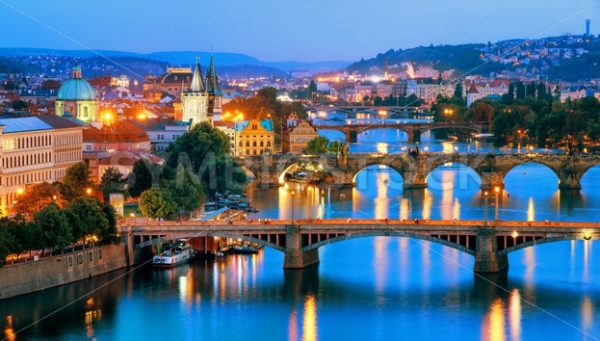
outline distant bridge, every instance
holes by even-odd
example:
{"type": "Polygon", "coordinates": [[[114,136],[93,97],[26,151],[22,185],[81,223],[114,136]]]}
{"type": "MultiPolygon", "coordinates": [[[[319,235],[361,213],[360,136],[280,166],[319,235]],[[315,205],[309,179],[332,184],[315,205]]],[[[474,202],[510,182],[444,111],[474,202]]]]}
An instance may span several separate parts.
{"type": "Polygon", "coordinates": [[[558,188],[563,189],[577,190],[581,188],[581,178],[591,167],[600,164],[600,155],[588,155],[584,154],[572,155],[550,154],[507,154],[503,155],[487,154],[452,153],[421,153],[417,156],[412,156],[407,153],[395,154],[360,154],[334,155],[330,154],[316,155],[295,155],[289,154],[266,156],[238,157],[237,161],[248,171],[254,174],[256,185],[268,187],[282,185],[285,174],[293,168],[308,163],[318,165],[324,172],[329,174],[326,182],[329,186],[338,187],[351,187],[355,185],[356,175],[367,167],[379,165],[386,166],[398,172],[403,177],[403,185],[405,189],[427,187],[427,176],[438,167],[447,164],[460,163],[470,168],[480,177],[482,190],[487,190],[497,186],[504,189],[504,179],[510,170],[520,165],[531,163],[544,165],[552,170],[559,179],[558,188]]]}
{"type": "Polygon", "coordinates": [[[134,244],[147,243],[161,237],[166,239],[189,238],[197,238],[206,244],[218,237],[240,239],[256,243],[285,253],[283,267],[287,269],[299,269],[319,262],[318,249],[323,246],[355,238],[378,236],[393,236],[413,238],[436,243],[459,250],[475,257],[474,272],[491,273],[501,271],[508,266],[508,253],[524,248],[545,243],[569,240],[590,240],[600,238],[600,223],[500,221],[487,222],[476,220],[423,220],[418,222],[410,220],[353,219],[301,220],[274,220],[267,224],[244,221],[223,222],[173,221],[149,221],[142,218],[122,220],[120,224],[121,233],[127,236],[130,249],[134,244]]]}
{"type": "Polygon", "coordinates": [[[314,126],[320,130],[333,130],[343,132],[346,142],[357,142],[358,133],[359,134],[369,130],[378,129],[398,129],[407,133],[408,137],[408,142],[412,142],[419,141],[421,134],[427,131],[439,129],[456,129],[479,133],[489,130],[489,123],[484,122],[466,123],[435,122],[425,123],[397,123],[385,122],[383,123],[360,123],[340,125],[327,125],[323,124],[314,126]]]}
{"type": "Polygon", "coordinates": [[[406,106],[372,106],[350,105],[324,105],[315,104],[307,106],[307,111],[317,112],[321,111],[330,112],[334,111],[343,112],[349,114],[354,114],[367,111],[375,112],[384,111],[389,113],[404,114],[424,114],[428,112],[425,109],[420,107],[406,106]]]}

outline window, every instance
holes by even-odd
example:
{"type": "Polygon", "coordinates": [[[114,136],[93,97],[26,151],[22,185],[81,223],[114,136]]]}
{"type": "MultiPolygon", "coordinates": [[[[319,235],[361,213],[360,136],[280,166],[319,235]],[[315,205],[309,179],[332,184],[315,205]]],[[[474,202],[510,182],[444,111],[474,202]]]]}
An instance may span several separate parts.
{"type": "Polygon", "coordinates": [[[88,253],[88,262],[92,262],[93,260],[93,253],[94,252],[90,251],[88,253]]]}
{"type": "Polygon", "coordinates": [[[101,260],[103,255],[102,254],[102,249],[100,248],[98,249],[97,258],[99,260],[101,260]]]}
{"type": "Polygon", "coordinates": [[[67,257],[67,263],[68,267],[73,267],[73,256],[71,255],[67,257]]]}
{"type": "Polygon", "coordinates": [[[79,265],[83,264],[83,253],[82,255],[81,253],[77,255],[77,264],[79,265]]]}

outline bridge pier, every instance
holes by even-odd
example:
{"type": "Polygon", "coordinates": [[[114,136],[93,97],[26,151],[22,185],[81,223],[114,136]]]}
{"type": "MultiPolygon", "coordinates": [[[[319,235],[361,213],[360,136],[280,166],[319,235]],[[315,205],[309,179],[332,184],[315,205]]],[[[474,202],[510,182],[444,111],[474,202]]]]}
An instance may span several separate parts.
{"type": "Polygon", "coordinates": [[[476,248],[475,257],[474,272],[479,273],[497,273],[508,268],[508,256],[505,254],[498,254],[497,248],[496,235],[495,231],[493,227],[480,227],[477,233],[476,240],[476,248]]]}
{"type": "Polygon", "coordinates": [[[300,269],[319,263],[319,256],[318,249],[314,249],[309,251],[302,251],[302,237],[300,227],[296,225],[286,225],[286,243],[284,259],[284,269],[300,269]]]}

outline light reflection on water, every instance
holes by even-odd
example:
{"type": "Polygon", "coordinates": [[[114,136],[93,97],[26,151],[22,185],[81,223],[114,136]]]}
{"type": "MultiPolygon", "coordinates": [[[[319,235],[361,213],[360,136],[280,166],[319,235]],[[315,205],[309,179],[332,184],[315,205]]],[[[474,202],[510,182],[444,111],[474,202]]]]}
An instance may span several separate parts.
{"type": "MultiPolygon", "coordinates": [[[[231,256],[216,262],[200,262],[166,271],[143,269],[114,283],[92,295],[94,305],[89,308],[84,300],[60,312],[15,339],[81,340],[91,335],[99,340],[160,339],[164,338],[241,340],[248,339],[309,340],[352,339],[454,339],[511,340],[549,338],[576,340],[592,339],[532,306],[530,302],[596,337],[600,336],[600,265],[593,261],[600,259],[600,252],[593,242],[575,241],[539,245],[509,254],[509,274],[481,278],[472,274],[473,258],[467,254],[424,241],[404,238],[376,237],[350,240],[321,248],[321,265],[302,271],[282,271],[282,253],[268,249],[251,256],[231,256]],[[86,312],[101,309],[101,319],[86,317],[86,312]]],[[[431,187],[417,191],[403,191],[401,176],[392,170],[375,167],[366,169],[357,178],[360,186],[352,189],[300,191],[293,201],[297,218],[311,214],[324,218],[345,217],[482,219],[483,203],[480,197],[479,180],[470,170],[454,164],[436,169],[428,179],[431,187]]],[[[528,165],[513,169],[506,178],[506,189],[500,203],[500,219],[600,221],[600,167],[595,167],[583,178],[581,194],[564,194],[557,191],[555,174],[543,166],[528,165]]],[[[112,274],[34,294],[3,301],[0,308],[5,336],[116,276],[112,274]]],[[[261,211],[253,217],[290,218],[292,199],[285,189],[251,189],[248,193],[253,205],[261,211]]]]}

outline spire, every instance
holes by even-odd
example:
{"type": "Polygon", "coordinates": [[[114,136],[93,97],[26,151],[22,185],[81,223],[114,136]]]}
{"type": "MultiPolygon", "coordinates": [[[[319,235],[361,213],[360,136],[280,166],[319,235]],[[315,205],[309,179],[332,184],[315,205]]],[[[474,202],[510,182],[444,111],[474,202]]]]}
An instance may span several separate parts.
{"type": "Polygon", "coordinates": [[[214,94],[217,95],[220,93],[219,89],[218,80],[218,76],[215,68],[214,59],[214,55],[211,55],[211,59],[209,68],[207,71],[206,79],[207,83],[207,89],[210,94],[214,94]]]}
{"type": "Polygon", "coordinates": [[[197,60],[192,80],[189,90],[191,92],[201,92],[205,91],[204,83],[201,72],[201,67],[199,62],[197,60]]]}

